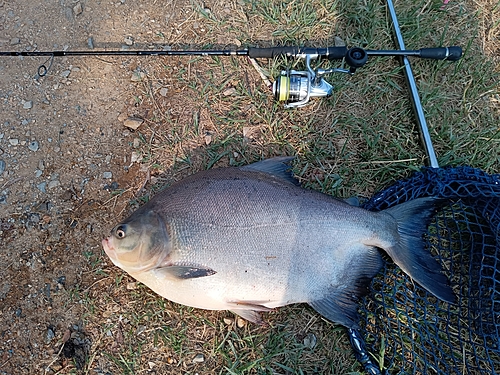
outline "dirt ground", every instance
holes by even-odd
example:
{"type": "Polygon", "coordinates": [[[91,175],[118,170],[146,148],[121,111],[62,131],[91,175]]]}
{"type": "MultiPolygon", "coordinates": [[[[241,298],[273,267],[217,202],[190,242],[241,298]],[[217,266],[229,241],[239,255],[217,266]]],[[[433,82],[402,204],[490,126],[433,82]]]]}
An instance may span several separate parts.
{"type": "MultiPolygon", "coordinates": [[[[68,358],[77,357],[87,350],[89,340],[82,333],[82,309],[71,291],[78,287],[91,288],[96,278],[89,268],[89,259],[95,254],[101,258],[101,240],[124,212],[130,197],[110,201],[110,191],[122,188],[141,189],[147,174],[131,161],[135,135],[123,125],[123,119],[129,116],[146,116],[135,111],[136,84],[130,80],[138,65],[144,62],[134,58],[55,58],[52,63],[44,58],[1,58],[0,63],[0,249],[0,374],[42,374],[51,363],[60,369],[72,361],[57,353],[62,341],[73,340],[75,348],[64,348],[68,358]],[[37,77],[38,66],[45,62],[46,67],[51,65],[46,77],[37,77]]],[[[0,5],[0,45],[3,50],[87,50],[91,47],[121,48],[131,43],[138,45],[152,39],[153,33],[167,30],[182,38],[175,26],[193,15],[192,4],[179,1],[152,2],[116,1],[33,1],[1,0],[0,5]]]]}
{"type": "MultiPolygon", "coordinates": [[[[0,374],[38,374],[71,373],[90,360],[93,374],[110,374],[115,367],[106,364],[106,358],[94,352],[89,358],[90,344],[99,345],[106,341],[107,332],[93,331],[84,325],[84,319],[90,319],[89,304],[82,299],[91,294],[95,300],[113,293],[109,289],[122,275],[103,254],[101,241],[115,223],[133,209],[128,202],[141,194],[141,189],[156,183],[154,173],[137,163],[135,152],[142,140],[124,124],[128,118],[148,119],[155,115],[154,108],[141,105],[144,88],[141,82],[141,72],[157,69],[156,60],[137,57],[57,57],[52,60],[41,57],[34,58],[0,57],[0,374]],[[41,64],[49,67],[47,76],[40,77],[37,73],[41,64]],[[106,277],[99,277],[98,268],[106,277]]],[[[5,50],[88,50],[92,48],[147,48],[151,41],[198,45],[207,38],[199,10],[191,1],[177,0],[151,1],[111,0],[62,0],[58,1],[0,0],[0,49],[5,50]]],[[[98,303],[99,308],[108,307],[108,311],[99,311],[99,319],[105,320],[122,309],[118,295],[112,305],[104,300],[98,303]]],[[[240,10],[235,0],[222,9],[205,4],[205,12],[236,15],[240,10]]],[[[171,89],[166,82],[158,81],[150,89],[167,97],[171,89]]],[[[228,29],[223,39],[233,46],[240,43],[228,29]]],[[[171,109],[172,117],[185,115],[181,102],[171,109]]],[[[154,360],[144,367],[162,374],[154,360]]],[[[211,126],[202,110],[200,119],[209,131],[211,126]]],[[[253,39],[271,40],[271,35],[251,35],[253,39]]],[[[120,329],[113,331],[114,342],[120,344],[120,329]]],[[[136,288],[131,279],[124,284],[131,290],[136,288]]],[[[210,132],[204,132],[203,141],[210,142],[210,132]]],[[[251,80],[261,83],[253,70],[251,80]]],[[[173,59],[174,64],[186,69],[178,59],[173,59]]]]}

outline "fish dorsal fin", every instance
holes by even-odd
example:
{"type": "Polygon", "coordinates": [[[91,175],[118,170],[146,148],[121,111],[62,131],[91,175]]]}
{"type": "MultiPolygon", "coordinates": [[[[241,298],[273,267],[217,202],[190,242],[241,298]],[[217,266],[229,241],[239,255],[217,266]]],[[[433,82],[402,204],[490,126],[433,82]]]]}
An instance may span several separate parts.
{"type": "Polygon", "coordinates": [[[382,267],[382,258],[378,250],[374,247],[370,247],[365,250],[367,255],[359,266],[349,268],[350,273],[343,280],[341,288],[332,286],[322,297],[308,303],[316,311],[329,320],[349,328],[357,328],[359,320],[358,310],[360,298],[367,294],[369,290],[368,288],[372,279],[382,267]]]}
{"type": "Polygon", "coordinates": [[[153,272],[159,277],[164,277],[169,279],[180,280],[185,280],[189,279],[209,276],[214,275],[216,271],[205,267],[194,265],[170,265],[154,269],[153,272]]]}
{"type": "Polygon", "coordinates": [[[276,157],[274,158],[266,159],[240,168],[240,170],[247,171],[257,171],[267,173],[275,177],[286,181],[295,185],[300,185],[299,181],[293,177],[293,173],[289,164],[289,163],[295,159],[295,157],[276,157]]]}

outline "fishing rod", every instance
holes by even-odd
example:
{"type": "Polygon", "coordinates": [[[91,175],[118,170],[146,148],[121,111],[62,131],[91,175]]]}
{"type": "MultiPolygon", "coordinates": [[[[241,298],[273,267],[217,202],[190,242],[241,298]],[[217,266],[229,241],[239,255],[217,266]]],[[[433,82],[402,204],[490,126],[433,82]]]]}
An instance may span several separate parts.
{"type": "Polygon", "coordinates": [[[239,50],[130,50],[90,51],[16,51],[4,52],[0,51],[0,56],[23,57],[33,57],[48,56],[50,61],[49,68],[42,64],[38,69],[38,76],[44,76],[50,68],[54,57],[87,56],[247,56],[251,59],[262,58],[272,59],[281,56],[306,60],[306,71],[290,70],[282,70],[272,86],[273,95],[277,101],[283,102],[286,108],[297,108],[306,105],[312,97],[329,97],[333,91],[333,85],[326,81],[324,76],[333,73],[355,74],[356,69],[366,65],[369,56],[409,56],[427,59],[457,61],[462,57],[462,48],[455,46],[447,47],[425,48],[414,50],[368,50],[358,47],[348,49],[344,46],[320,48],[289,46],[279,46],[281,47],[259,48],[255,47],[239,50]],[[344,60],[350,69],[333,68],[329,69],[312,68],[311,63],[316,60],[344,60]]]}

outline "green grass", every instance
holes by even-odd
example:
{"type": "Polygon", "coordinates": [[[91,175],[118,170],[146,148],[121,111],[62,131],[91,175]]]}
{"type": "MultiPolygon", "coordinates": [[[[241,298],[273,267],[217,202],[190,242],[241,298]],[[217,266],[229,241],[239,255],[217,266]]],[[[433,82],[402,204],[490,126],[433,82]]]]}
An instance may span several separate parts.
{"type": "MultiPolygon", "coordinates": [[[[152,176],[146,187],[147,193],[133,204],[139,205],[164,186],[202,169],[231,165],[244,165],[263,158],[281,155],[296,155],[295,172],[305,186],[341,197],[359,196],[366,197],[421,168],[427,161],[412,111],[402,71],[396,59],[385,57],[373,58],[352,77],[336,74],[327,78],[336,88],[331,98],[313,100],[309,106],[296,110],[286,110],[272,99],[271,93],[245,58],[223,57],[204,58],[170,57],[137,61],[147,67],[148,75],[129,96],[137,98],[138,110],[148,110],[149,116],[136,134],[140,141],[135,151],[141,154],[141,167],[152,176]],[[161,97],[159,87],[168,87],[168,96],[161,97]]],[[[113,266],[103,269],[91,253],[88,260],[94,273],[100,270],[113,280],[102,290],[89,289],[86,302],[94,304],[86,316],[87,324],[100,332],[108,332],[93,347],[96,357],[89,369],[98,366],[105,372],[137,374],[153,370],[158,373],[209,374],[354,374],[362,371],[355,360],[343,329],[323,320],[307,306],[286,307],[264,316],[267,326],[246,325],[238,328],[230,312],[208,312],[179,305],[160,298],[139,283],[135,289],[126,289],[132,279],[113,266]],[[317,337],[318,345],[313,349],[306,348],[302,339],[310,332],[317,337]],[[204,354],[204,363],[192,363],[196,354],[204,354]]],[[[500,126],[499,60],[491,51],[498,51],[498,8],[487,2],[453,1],[442,11],[440,1],[405,1],[397,1],[396,9],[408,50],[436,46],[459,45],[464,48],[464,57],[455,63],[411,59],[434,146],[441,165],[470,165],[494,174],[500,171],[500,126]]],[[[242,1],[231,3],[194,4],[197,13],[182,24],[186,31],[182,40],[166,32],[160,36],[167,43],[191,44],[196,46],[302,44],[317,46],[333,45],[334,36],[340,36],[348,45],[374,49],[393,49],[392,32],[384,4],[379,2],[322,0],[308,1],[242,1]]],[[[304,69],[302,62],[277,59],[258,61],[272,79],[284,68],[304,69]]],[[[384,359],[384,348],[374,356],[384,359]]],[[[74,290],[76,299],[82,293],[74,290]]]]}

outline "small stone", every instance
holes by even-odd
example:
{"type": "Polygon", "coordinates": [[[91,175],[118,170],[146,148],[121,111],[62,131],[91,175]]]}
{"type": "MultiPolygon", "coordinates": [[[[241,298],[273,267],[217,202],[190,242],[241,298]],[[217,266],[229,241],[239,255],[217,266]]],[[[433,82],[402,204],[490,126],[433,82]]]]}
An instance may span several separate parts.
{"type": "Polygon", "coordinates": [[[204,361],[204,355],[202,354],[198,354],[193,358],[192,362],[195,363],[203,363],[204,361]]]}
{"type": "Polygon", "coordinates": [[[37,141],[34,141],[30,142],[28,146],[29,150],[36,152],[39,148],[39,143],[37,141]]]}
{"type": "Polygon", "coordinates": [[[71,73],[71,70],[68,69],[63,71],[60,73],[60,75],[63,79],[64,78],[68,78],[71,73]]]}
{"type": "Polygon", "coordinates": [[[237,317],[236,323],[237,321],[237,326],[238,328],[242,328],[246,325],[246,321],[242,318],[241,317],[237,317]]]}
{"type": "Polygon", "coordinates": [[[146,76],[145,72],[137,71],[132,74],[131,79],[132,82],[141,82],[146,76]]]}
{"type": "Polygon", "coordinates": [[[315,345],[316,347],[317,340],[316,336],[312,333],[308,333],[304,339],[303,340],[304,346],[305,346],[310,349],[314,349],[315,345]]]}
{"type": "Polygon", "coordinates": [[[35,171],[35,177],[38,178],[43,174],[43,171],[42,171],[38,169],[36,170],[35,171]]]}
{"type": "Polygon", "coordinates": [[[6,164],[4,160],[0,160],[0,176],[2,175],[6,168],[6,164]]]}
{"type": "Polygon", "coordinates": [[[122,122],[126,120],[128,117],[127,113],[125,112],[123,112],[119,114],[117,118],[118,120],[118,121],[122,122]]]}
{"type": "Polygon", "coordinates": [[[134,44],[134,40],[132,36],[129,36],[125,37],[124,41],[127,46],[132,46],[134,44]]]}
{"type": "Polygon", "coordinates": [[[160,95],[164,97],[166,97],[166,96],[168,92],[168,88],[164,87],[160,89],[160,95]]]}
{"type": "Polygon", "coordinates": [[[103,172],[103,178],[106,179],[111,179],[112,177],[112,172],[103,172]]]}
{"type": "Polygon", "coordinates": [[[73,12],[75,16],[76,16],[80,15],[83,11],[83,7],[82,7],[81,3],[77,3],[73,8],[73,12]]]}
{"type": "Polygon", "coordinates": [[[232,325],[234,323],[234,319],[228,318],[224,318],[223,320],[226,325],[232,325]]]}
{"type": "Polygon", "coordinates": [[[236,92],[236,88],[232,87],[230,87],[228,88],[223,91],[223,95],[226,96],[230,96],[235,94],[236,92]]]}
{"type": "Polygon", "coordinates": [[[334,43],[336,47],[342,47],[346,46],[346,44],[344,40],[338,36],[337,35],[334,39],[334,43]]]}
{"type": "Polygon", "coordinates": [[[15,146],[17,146],[19,143],[19,139],[13,138],[9,139],[9,141],[10,145],[15,146]]]}
{"type": "Polygon", "coordinates": [[[47,345],[49,343],[54,339],[55,335],[54,331],[52,327],[49,327],[47,330],[46,337],[46,341],[47,345]]]}
{"type": "Polygon", "coordinates": [[[133,153],[132,151],[131,158],[131,163],[135,163],[135,162],[139,161],[141,156],[140,153],[134,151],[133,153]]]}
{"type": "Polygon", "coordinates": [[[134,130],[136,130],[144,121],[143,119],[134,117],[128,117],[124,122],[124,126],[134,130]]]}
{"type": "Polygon", "coordinates": [[[43,193],[46,193],[46,187],[47,183],[45,182],[43,182],[41,183],[36,186],[38,190],[39,190],[43,193]]]}
{"type": "Polygon", "coordinates": [[[60,276],[57,280],[57,283],[63,285],[63,287],[66,283],[66,276],[62,275],[64,276],[60,276]]]}
{"type": "Polygon", "coordinates": [[[15,38],[11,38],[10,43],[10,45],[15,45],[20,44],[20,38],[14,37],[15,38]]]}
{"type": "Polygon", "coordinates": [[[133,142],[133,146],[134,148],[138,148],[140,145],[140,139],[138,138],[134,138],[133,142]]]}
{"type": "Polygon", "coordinates": [[[204,138],[206,146],[207,145],[209,145],[212,141],[212,135],[210,133],[206,133],[204,138]]]}
{"type": "Polygon", "coordinates": [[[51,180],[48,184],[47,188],[49,189],[49,190],[54,188],[60,186],[60,181],[58,180],[51,180]]]}
{"type": "Polygon", "coordinates": [[[94,49],[94,41],[93,37],[89,37],[87,41],[87,46],[88,44],[89,49],[94,49]]]}
{"type": "Polygon", "coordinates": [[[23,104],[23,108],[26,109],[31,109],[33,106],[33,101],[25,101],[23,104]]]}
{"type": "Polygon", "coordinates": [[[133,290],[137,289],[137,283],[135,282],[129,282],[128,284],[127,282],[126,289],[129,290],[133,290]]]}

